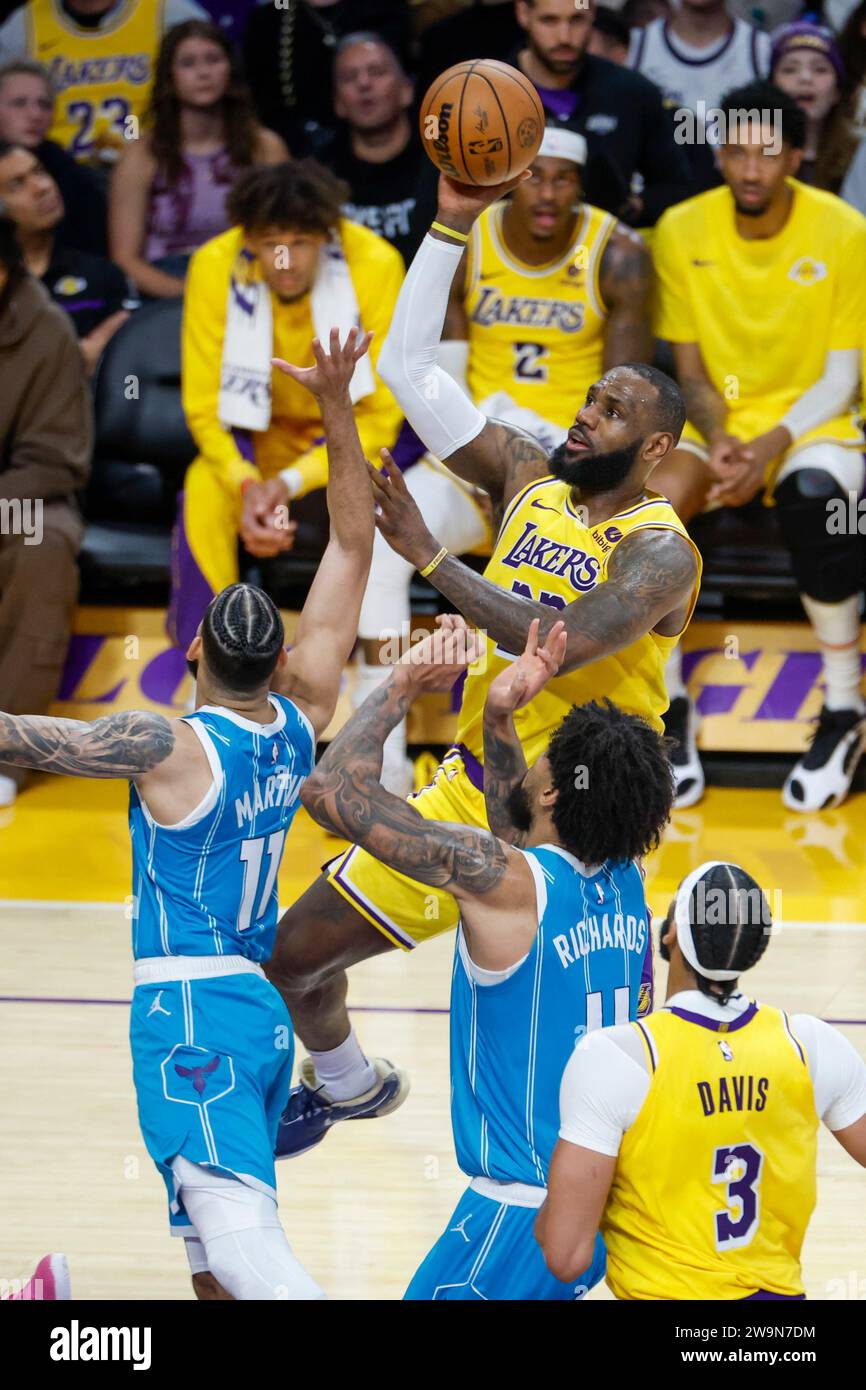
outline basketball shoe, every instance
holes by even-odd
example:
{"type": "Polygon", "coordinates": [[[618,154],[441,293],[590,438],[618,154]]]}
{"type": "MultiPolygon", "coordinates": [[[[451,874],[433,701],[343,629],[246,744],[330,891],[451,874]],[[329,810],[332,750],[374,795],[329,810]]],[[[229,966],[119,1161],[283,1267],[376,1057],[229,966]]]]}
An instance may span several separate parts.
{"type": "Polygon", "coordinates": [[[31,1278],[19,1292],[8,1295],[8,1301],[67,1301],[71,1299],[70,1279],[66,1256],[62,1254],[49,1254],[40,1260],[31,1278]]]}
{"type": "Polygon", "coordinates": [[[856,709],[830,710],[825,706],[821,710],[809,749],[792,770],[785,782],[782,794],[783,802],[788,809],[803,812],[823,810],[839,806],[847,796],[866,741],[866,714],[856,709]]]}
{"type": "Polygon", "coordinates": [[[289,1092],[288,1103],[279,1122],[275,1151],[276,1159],[293,1157],[303,1153],[320,1143],[333,1125],[344,1120],[375,1118],[392,1113],[406,1100],[410,1087],[408,1075],[383,1058],[370,1059],[379,1079],[370,1090],[348,1100],[334,1100],[323,1085],[318,1083],[312,1059],[306,1057],[300,1067],[300,1083],[289,1092]]]}

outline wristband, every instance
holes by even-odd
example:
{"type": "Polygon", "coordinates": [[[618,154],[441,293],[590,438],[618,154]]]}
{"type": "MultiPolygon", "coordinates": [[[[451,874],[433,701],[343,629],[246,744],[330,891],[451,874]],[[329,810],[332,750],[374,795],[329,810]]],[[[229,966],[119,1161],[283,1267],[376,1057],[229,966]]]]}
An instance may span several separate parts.
{"type": "Polygon", "coordinates": [[[450,237],[454,238],[463,243],[468,243],[469,236],[447,226],[435,220],[431,225],[431,229],[445,234],[450,237]]]}
{"type": "Polygon", "coordinates": [[[449,554],[447,548],[443,546],[428,564],[428,565],[419,572],[422,577],[426,578],[434,571],[449,554]]]}

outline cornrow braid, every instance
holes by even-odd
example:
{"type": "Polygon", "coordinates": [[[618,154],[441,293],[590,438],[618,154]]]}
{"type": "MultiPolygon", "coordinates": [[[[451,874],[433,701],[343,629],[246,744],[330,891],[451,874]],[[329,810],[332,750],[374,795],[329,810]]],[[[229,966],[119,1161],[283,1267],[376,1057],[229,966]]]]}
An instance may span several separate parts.
{"type": "Polygon", "coordinates": [[[279,612],[272,600],[263,590],[250,584],[236,583],[225,588],[213,599],[206,612],[202,627],[203,652],[207,668],[216,683],[226,691],[247,694],[257,690],[269,683],[284,641],[284,626],[279,612]]]}
{"type": "MultiPolygon", "coordinates": [[[[760,960],[768,946],[772,925],[770,909],[765,895],[754,878],[736,864],[724,863],[713,866],[693,888],[689,900],[689,918],[698,964],[709,970],[734,970],[742,972],[751,968],[760,960]]],[[[696,971],[697,986],[703,993],[725,1004],[739,988],[738,980],[714,982],[696,971]]]]}

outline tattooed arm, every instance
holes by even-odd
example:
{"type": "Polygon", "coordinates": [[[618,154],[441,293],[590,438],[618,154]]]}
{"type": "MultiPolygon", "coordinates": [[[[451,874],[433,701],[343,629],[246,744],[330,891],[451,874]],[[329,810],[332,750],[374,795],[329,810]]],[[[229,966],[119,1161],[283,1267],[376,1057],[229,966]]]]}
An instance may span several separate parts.
{"type": "Polygon", "coordinates": [[[301,800],[311,817],[321,826],[361,846],[394,869],[424,883],[447,890],[459,899],[487,894],[499,888],[508,870],[510,851],[488,830],[424,819],[410,804],[386,791],[380,783],[383,744],[388,734],[402,719],[420,688],[405,665],[397,664],[386,683],[373,693],[341,730],[301,790],[301,800]]]}
{"type": "Polygon", "coordinates": [[[602,298],[609,311],[604,330],[604,370],[627,362],[651,362],[654,343],[650,322],[650,302],[653,285],[653,273],[651,257],[642,236],[619,225],[610,237],[601,259],[599,281],[602,298]]]}
{"type": "Polygon", "coordinates": [[[526,646],[520,657],[496,676],[489,686],[485,702],[483,722],[484,752],[484,792],[488,823],[493,833],[519,849],[526,843],[526,832],[516,827],[512,819],[509,801],[513,789],[523,781],[527,771],[527,765],[514,721],[514,713],[527,705],[559,670],[566,648],[565,624],[560,621],[554,624],[543,646],[538,645],[539,619],[530,624],[526,646]]]}

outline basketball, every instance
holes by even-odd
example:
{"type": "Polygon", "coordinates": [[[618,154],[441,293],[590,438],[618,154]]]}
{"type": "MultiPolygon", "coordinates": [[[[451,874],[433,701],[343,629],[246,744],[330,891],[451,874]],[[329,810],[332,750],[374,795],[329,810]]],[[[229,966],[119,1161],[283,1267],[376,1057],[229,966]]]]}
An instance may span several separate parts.
{"type": "Polygon", "coordinates": [[[542,103],[533,85],[519,70],[501,61],[485,59],[462,62],[448,69],[431,84],[421,105],[420,126],[424,149],[440,171],[458,182],[485,186],[498,184],[519,175],[536,157],[544,132],[545,118],[542,103]]]}

